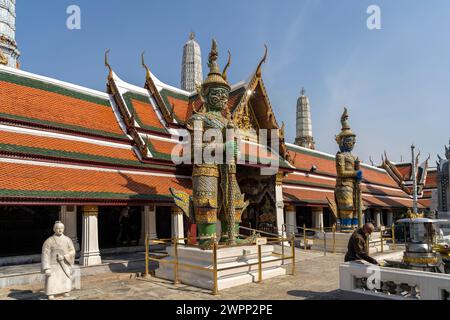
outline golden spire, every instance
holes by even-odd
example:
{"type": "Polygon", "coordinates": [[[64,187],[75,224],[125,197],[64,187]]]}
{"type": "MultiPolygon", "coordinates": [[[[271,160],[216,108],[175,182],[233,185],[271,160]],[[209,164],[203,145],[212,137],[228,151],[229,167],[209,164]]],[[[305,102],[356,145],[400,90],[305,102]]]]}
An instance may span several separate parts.
{"type": "MultiPolygon", "coordinates": [[[[230,90],[231,88],[226,79],[220,71],[219,66],[217,62],[218,56],[217,42],[213,38],[211,50],[209,54],[208,66],[210,70],[208,76],[202,84],[203,88],[208,87],[212,85],[224,86],[230,90]]],[[[223,70],[226,78],[226,72],[229,66],[229,65],[223,70]]],[[[231,63],[231,54],[229,57],[229,63],[231,63]]]]}
{"type": "Polygon", "coordinates": [[[344,112],[341,117],[341,122],[342,128],[340,133],[336,137],[336,141],[340,146],[341,141],[346,137],[354,137],[356,136],[351,130],[350,126],[348,122],[349,117],[348,110],[347,108],[344,108],[344,112]]]}

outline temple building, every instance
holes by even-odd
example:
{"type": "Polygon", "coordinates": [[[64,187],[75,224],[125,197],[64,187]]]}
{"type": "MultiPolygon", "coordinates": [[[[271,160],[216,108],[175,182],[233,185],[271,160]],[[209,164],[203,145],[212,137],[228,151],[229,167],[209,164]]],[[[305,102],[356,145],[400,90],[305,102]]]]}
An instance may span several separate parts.
{"type": "Polygon", "coordinates": [[[301,95],[298,99],[297,103],[296,126],[296,134],[295,143],[296,145],[310,149],[315,149],[315,144],[312,131],[312,123],[310,106],[309,99],[305,94],[304,88],[302,88],[301,95]]]}
{"type": "MultiPolygon", "coordinates": [[[[191,225],[175,205],[169,187],[192,194],[192,165],[174,163],[171,155],[180,153],[187,120],[194,113],[202,112],[203,101],[195,89],[195,82],[202,82],[200,48],[192,36],[186,47],[183,74],[189,73],[181,89],[162,82],[152,73],[142,57],[144,87],[124,81],[115,71],[106,54],[105,63],[108,68],[107,91],[103,92],[20,70],[13,65],[0,65],[0,230],[0,265],[38,261],[42,243],[51,234],[54,221],[61,220],[66,226],[66,235],[72,239],[78,251],[79,263],[86,266],[99,264],[105,250],[141,250],[145,234],[155,238],[185,237],[196,232],[195,225],[191,225]],[[123,229],[124,220],[129,227],[123,229]]],[[[263,80],[263,66],[267,59],[267,48],[264,56],[247,80],[231,85],[227,112],[244,137],[239,153],[242,161],[237,165],[237,181],[249,204],[242,217],[242,225],[259,230],[267,230],[280,234],[295,225],[320,228],[332,226],[336,220],[328,205],[328,198],[333,197],[336,180],[335,156],[314,150],[308,97],[303,93],[299,100],[297,114],[299,123],[297,138],[311,138],[306,145],[289,144],[284,141],[285,127],[278,122],[263,80]],[[259,128],[278,131],[279,152],[263,145],[254,134],[259,128]],[[279,164],[273,175],[260,174],[271,161],[279,164]]],[[[364,164],[363,198],[368,220],[372,216],[378,226],[391,224],[396,215],[400,216],[413,206],[410,191],[391,169],[397,167],[392,163],[382,168],[364,164]]],[[[8,14],[14,17],[14,1],[1,1],[9,7],[8,14]]],[[[15,50],[11,60],[19,55],[15,50]]],[[[421,210],[428,205],[419,203],[421,210]]],[[[226,79],[227,66],[222,76],[226,79]]]]}
{"type": "Polygon", "coordinates": [[[195,40],[195,35],[192,31],[189,37],[189,41],[184,45],[182,62],[181,83],[181,89],[188,92],[194,92],[196,89],[196,84],[200,84],[203,80],[202,64],[201,49],[199,44],[195,40]]]}
{"type": "Polygon", "coordinates": [[[15,68],[18,67],[18,59],[21,53],[18,51],[17,44],[15,40],[15,30],[16,32],[15,21],[16,17],[15,4],[16,0],[2,0],[0,3],[0,64],[15,68]]]}

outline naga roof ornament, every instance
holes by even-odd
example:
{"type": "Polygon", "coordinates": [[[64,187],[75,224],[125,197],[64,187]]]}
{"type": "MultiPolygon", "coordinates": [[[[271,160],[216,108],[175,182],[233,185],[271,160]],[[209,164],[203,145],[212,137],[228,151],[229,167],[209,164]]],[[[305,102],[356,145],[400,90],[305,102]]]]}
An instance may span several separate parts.
{"type": "Polygon", "coordinates": [[[109,59],[108,54],[109,56],[110,49],[107,49],[105,52],[105,59],[104,57],[105,63],[105,67],[107,67],[109,69],[108,80],[112,80],[113,78],[113,71],[111,65],[109,63],[109,59]]]}

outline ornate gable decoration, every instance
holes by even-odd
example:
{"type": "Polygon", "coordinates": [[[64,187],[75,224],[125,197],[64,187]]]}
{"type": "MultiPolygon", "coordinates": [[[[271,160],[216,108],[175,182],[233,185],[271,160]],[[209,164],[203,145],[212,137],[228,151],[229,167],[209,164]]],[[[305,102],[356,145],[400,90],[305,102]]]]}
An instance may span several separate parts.
{"type": "Polygon", "coordinates": [[[161,112],[165,120],[168,125],[174,122],[174,117],[173,112],[170,112],[163,100],[151,76],[151,74],[149,68],[146,64],[144,58],[144,53],[145,55],[144,51],[141,56],[141,62],[146,71],[146,78],[145,87],[149,92],[151,96],[156,102],[157,106],[161,112]]]}

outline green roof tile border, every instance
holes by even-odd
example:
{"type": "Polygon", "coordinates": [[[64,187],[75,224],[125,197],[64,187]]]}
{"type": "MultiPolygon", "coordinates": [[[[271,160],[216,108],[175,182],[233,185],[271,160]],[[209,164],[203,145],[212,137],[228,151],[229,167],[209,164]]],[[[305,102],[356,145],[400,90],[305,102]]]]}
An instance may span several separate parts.
{"type": "Polygon", "coordinates": [[[89,199],[95,199],[130,200],[134,199],[141,200],[168,200],[172,198],[170,195],[152,194],[128,194],[124,193],[104,192],[60,191],[52,191],[30,190],[20,190],[4,189],[0,189],[0,198],[5,197],[15,197],[38,198],[66,198],[89,199]]]}

